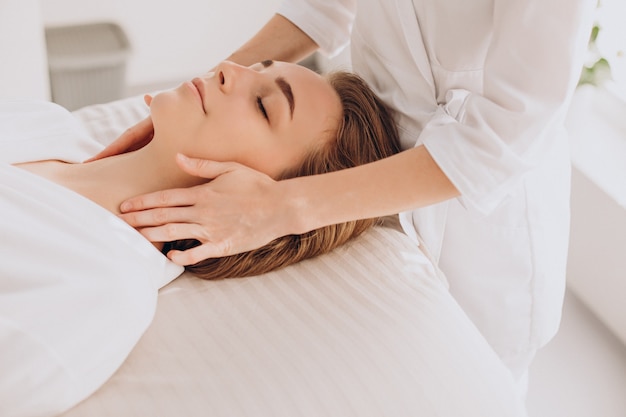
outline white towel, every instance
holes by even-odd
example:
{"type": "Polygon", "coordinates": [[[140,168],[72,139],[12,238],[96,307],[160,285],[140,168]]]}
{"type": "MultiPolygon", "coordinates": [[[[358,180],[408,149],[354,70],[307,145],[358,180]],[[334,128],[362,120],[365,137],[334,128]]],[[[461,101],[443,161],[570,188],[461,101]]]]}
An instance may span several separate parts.
{"type": "Polygon", "coordinates": [[[84,160],[102,147],[90,138],[67,111],[49,103],[14,101],[0,103],[0,303],[0,416],[46,416],[56,414],[78,403],[99,388],[123,362],[153,319],[158,289],[182,273],[182,268],[173,264],[132,228],[110,212],[72,191],[10,164],[32,160],[57,159],[73,162],[84,160]]]}

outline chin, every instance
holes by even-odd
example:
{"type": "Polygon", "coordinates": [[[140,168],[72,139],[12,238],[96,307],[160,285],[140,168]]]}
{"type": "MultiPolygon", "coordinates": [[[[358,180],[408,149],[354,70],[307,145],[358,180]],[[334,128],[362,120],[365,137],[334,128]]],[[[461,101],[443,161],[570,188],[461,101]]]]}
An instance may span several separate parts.
{"type": "Polygon", "coordinates": [[[162,92],[154,96],[150,105],[150,110],[152,114],[155,110],[160,111],[160,109],[164,108],[166,109],[176,105],[177,103],[180,104],[181,98],[179,93],[175,90],[167,90],[169,91],[162,92]]]}
{"type": "Polygon", "coordinates": [[[184,121],[185,104],[176,90],[171,90],[157,94],[153,99],[150,105],[150,113],[156,133],[158,127],[160,130],[167,129],[168,125],[174,128],[184,121]]]}

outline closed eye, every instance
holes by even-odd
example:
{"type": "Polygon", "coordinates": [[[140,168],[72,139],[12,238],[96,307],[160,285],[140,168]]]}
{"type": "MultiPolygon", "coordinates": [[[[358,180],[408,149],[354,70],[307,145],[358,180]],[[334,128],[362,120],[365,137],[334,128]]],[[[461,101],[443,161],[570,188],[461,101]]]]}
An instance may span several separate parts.
{"type": "Polygon", "coordinates": [[[259,110],[263,116],[268,122],[269,120],[269,118],[266,110],[262,100],[260,96],[257,96],[257,106],[259,110]]]}

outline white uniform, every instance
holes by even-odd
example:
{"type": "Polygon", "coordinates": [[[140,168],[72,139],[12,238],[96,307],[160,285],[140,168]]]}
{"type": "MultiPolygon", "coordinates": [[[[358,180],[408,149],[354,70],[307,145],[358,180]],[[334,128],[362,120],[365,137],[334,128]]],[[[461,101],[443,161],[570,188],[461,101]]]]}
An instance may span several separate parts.
{"type": "Polygon", "coordinates": [[[441,0],[437,1],[399,0],[285,0],[279,12],[312,37],[326,54],[334,54],[351,40],[352,68],[366,79],[385,101],[397,110],[403,149],[423,144],[463,196],[455,200],[401,214],[402,225],[409,236],[419,233],[449,279],[451,292],[518,379],[523,376],[536,350],[547,342],[558,329],[564,286],[569,224],[569,163],[568,142],[563,125],[568,103],[578,80],[596,0],[441,0]]]}
{"type": "Polygon", "coordinates": [[[0,112],[0,237],[0,416],[53,416],[77,404],[98,389],[121,365],[151,322],[155,312],[158,290],[183,272],[183,268],[172,263],[135,230],[115,215],[77,193],[13,165],[20,162],[54,159],[78,163],[101,150],[102,146],[86,133],[71,114],[59,106],[50,103],[27,101],[0,101],[0,112]]]}

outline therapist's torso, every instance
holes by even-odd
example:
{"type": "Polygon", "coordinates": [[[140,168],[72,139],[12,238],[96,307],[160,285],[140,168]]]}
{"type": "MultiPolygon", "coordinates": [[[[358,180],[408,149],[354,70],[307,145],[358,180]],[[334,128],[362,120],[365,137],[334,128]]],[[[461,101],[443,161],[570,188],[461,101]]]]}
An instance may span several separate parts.
{"type": "MultiPolygon", "coordinates": [[[[569,222],[569,159],[567,137],[562,126],[566,107],[564,103],[542,133],[550,141],[542,145],[541,156],[488,215],[455,200],[401,214],[402,224],[409,234],[419,233],[447,275],[452,293],[517,377],[522,377],[536,351],[552,337],[558,328],[564,288],[569,222]]],[[[358,4],[351,40],[353,69],[369,82],[380,96],[396,110],[403,149],[422,144],[422,131],[445,117],[461,122],[464,103],[470,94],[482,95],[486,61],[494,32],[493,12],[494,0],[425,2],[396,0],[390,1],[360,0],[358,4]]],[[[468,159],[466,170],[478,163],[468,159]]],[[[454,140],[443,135],[437,141],[454,140]]]]}

